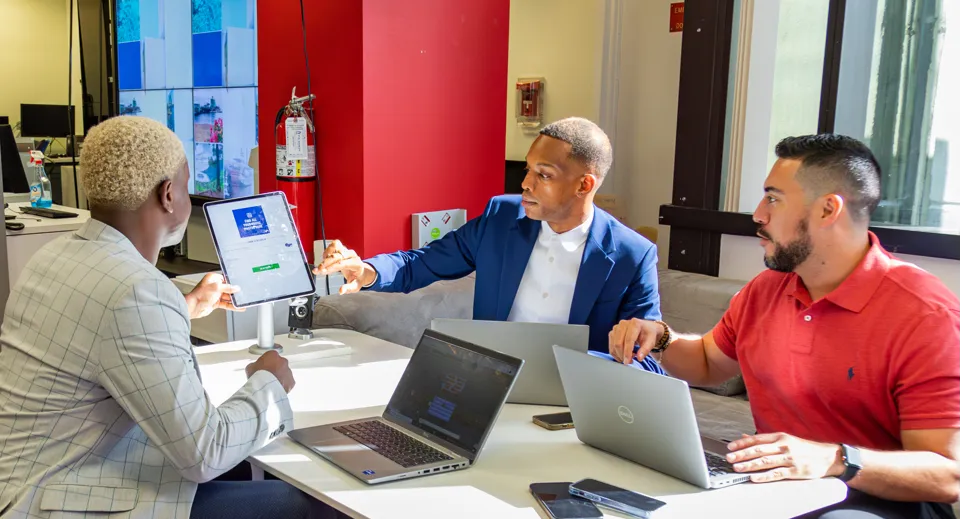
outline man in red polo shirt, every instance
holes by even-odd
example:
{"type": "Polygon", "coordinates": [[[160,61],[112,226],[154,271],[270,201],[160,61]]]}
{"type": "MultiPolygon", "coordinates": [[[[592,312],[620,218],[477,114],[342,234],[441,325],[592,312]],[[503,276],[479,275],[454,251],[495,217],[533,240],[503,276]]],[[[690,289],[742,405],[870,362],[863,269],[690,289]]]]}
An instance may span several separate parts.
{"type": "Polygon", "coordinates": [[[960,360],[959,300],[935,276],[889,255],[869,228],[870,217],[880,201],[880,168],[870,150],[860,142],[844,136],[820,135],[784,139],[776,148],[778,158],[766,180],[764,197],[754,214],[768,268],[737,293],[719,324],[703,337],[678,334],[662,322],[633,319],[620,322],[610,334],[610,354],[626,363],[651,353],[671,375],[695,385],[714,386],[742,373],[758,434],[733,441],[729,458],[738,472],[751,472],[753,482],[833,476],[846,480],[850,490],[846,501],[809,517],[953,517],[949,503],[959,500],[960,360]]]}

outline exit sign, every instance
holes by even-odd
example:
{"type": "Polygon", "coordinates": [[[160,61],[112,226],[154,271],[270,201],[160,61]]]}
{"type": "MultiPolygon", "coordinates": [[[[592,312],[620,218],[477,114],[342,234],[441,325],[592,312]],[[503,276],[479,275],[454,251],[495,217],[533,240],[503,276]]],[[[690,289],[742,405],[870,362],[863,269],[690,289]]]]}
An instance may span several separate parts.
{"type": "Polygon", "coordinates": [[[670,32],[682,32],[684,25],[684,2],[675,2],[670,5],[670,32]]]}

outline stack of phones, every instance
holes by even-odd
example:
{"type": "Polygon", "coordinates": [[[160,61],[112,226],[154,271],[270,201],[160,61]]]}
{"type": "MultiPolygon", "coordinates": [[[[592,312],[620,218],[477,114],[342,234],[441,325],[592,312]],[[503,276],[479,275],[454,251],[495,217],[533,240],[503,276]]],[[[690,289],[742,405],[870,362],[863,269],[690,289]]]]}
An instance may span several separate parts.
{"type": "Polygon", "coordinates": [[[664,502],[634,491],[628,490],[593,479],[584,479],[575,483],[560,482],[552,483],[535,483],[530,485],[531,492],[552,519],[596,519],[604,517],[594,503],[640,518],[648,518],[652,512],[664,506],[664,502]]]}

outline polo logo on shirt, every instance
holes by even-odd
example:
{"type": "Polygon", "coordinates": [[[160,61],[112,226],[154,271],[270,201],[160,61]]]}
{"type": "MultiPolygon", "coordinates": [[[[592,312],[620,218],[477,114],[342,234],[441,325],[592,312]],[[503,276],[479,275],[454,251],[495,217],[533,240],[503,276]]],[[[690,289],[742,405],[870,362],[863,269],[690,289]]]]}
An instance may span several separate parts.
{"type": "Polygon", "coordinates": [[[855,374],[854,373],[854,367],[850,367],[848,370],[848,379],[851,381],[853,378],[855,374]]]}

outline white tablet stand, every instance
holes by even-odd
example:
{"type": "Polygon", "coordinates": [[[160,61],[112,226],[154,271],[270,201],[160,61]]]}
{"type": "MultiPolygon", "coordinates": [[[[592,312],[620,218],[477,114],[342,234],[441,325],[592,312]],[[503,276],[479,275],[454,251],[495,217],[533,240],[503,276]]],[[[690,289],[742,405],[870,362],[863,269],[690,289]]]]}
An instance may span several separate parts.
{"type": "Polygon", "coordinates": [[[257,342],[249,347],[249,352],[253,354],[260,355],[273,350],[282,353],[283,349],[281,345],[274,342],[275,336],[274,311],[274,302],[269,302],[258,305],[257,326],[257,342]]]}
{"type": "Polygon", "coordinates": [[[347,355],[351,353],[351,348],[345,344],[331,339],[316,337],[314,332],[310,330],[299,329],[285,337],[280,338],[284,345],[275,342],[274,312],[274,303],[269,302],[258,306],[257,342],[249,347],[249,353],[260,356],[268,351],[275,351],[282,355],[291,362],[307,361],[341,355],[347,355]]]}

